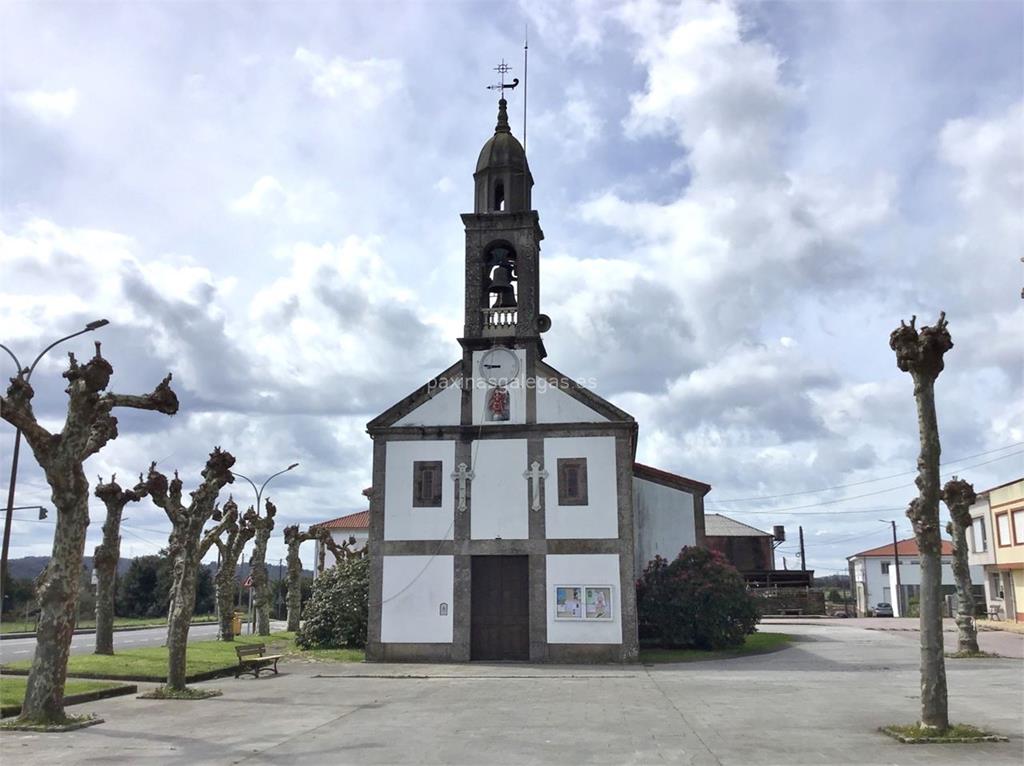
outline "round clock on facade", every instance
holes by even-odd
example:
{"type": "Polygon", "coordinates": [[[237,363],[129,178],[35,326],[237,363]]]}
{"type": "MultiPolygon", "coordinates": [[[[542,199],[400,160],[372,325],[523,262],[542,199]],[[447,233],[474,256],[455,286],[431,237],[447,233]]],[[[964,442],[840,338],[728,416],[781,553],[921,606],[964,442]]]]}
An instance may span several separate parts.
{"type": "Polygon", "coordinates": [[[508,348],[498,347],[488,351],[482,356],[479,366],[479,374],[489,385],[505,385],[516,378],[519,374],[520,364],[518,356],[508,348]]]}

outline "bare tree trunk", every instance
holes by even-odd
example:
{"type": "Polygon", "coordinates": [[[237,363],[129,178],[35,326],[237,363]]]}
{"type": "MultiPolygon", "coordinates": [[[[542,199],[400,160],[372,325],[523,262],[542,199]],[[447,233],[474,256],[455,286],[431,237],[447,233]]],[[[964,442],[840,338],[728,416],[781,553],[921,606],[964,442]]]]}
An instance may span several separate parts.
{"type": "Polygon", "coordinates": [[[915,327],[915,317],[908,326],[904,323],[891,334],[890,346],[896,352],[898,368],[912,375],[918,417],[920,448],[916,484],[920,493],[910,504],[907,514],[913,525],[921,559],[920,611],[921,657],[921,727],[943,731],[948,728],[948,702],[942,626],[941,579],[941,544],[939,514],[940,482],[939,468],[941,451],[934,398],[934,383],[944,366],[943,356],[953,345],[947,328],[944,312],[934,327],[923,326],[919,334],[915,327]]]}
{"type": "Polygon", "coordinates": [[[103,483],[102,477],[93,494],[104,502],[107,511],[103,527],[102,541],[94,550],[93,565],[97,578],[95,654],[113,655],[114,591],[118,561],[120,557],[120,527],[123,510],[127,502],[136,502],[144,496],[146,490],[140,474],[138,485],[132,490],[123,490],[117,483],[115,474],[109,483],[103,483]]]}
{"type": "Polygon", "coordinates": [[[238,562],[245,545],[255,534],[254,520],[257,518],[254,510],[251,506],[241,519],[241,524],[237,523],[238,514],[237,507],[232,498],[223,506],[230,523],[227,527],[224,539],[217,538],[215,542],[221,553],[221,562],[215,580],[219,622],[219,641],[234,641],[233,619],[235,599],[237,591],[236,575],[238,562]]]}
{"type": "Polygon", "coordinates": [[[311,539],[309,533],[300,533],[297,524],[284,529],[284,538],[288,549],[287,558],[287,631],[292,632],[297,632],[300,626],[301,608],[301,581],[302,569],[299,549],[302,542],[311,539]]]}
{"type": "Polygon", "coordinates": [[[57,515],[50,561],[36,582],[40,613],[37,630],[37,643],[19,721],[52,723],[64,721],[63,696],[69,651],[76,619],[86,536],[89,520],[88,497],[89,487],[82,464],[117,436],[117,419],[111,414],[114,407],[128,407],[174,414],[179,407],[168,376],[148,395],[124,395],[105,391],[114,369],[102,356],[97,342],[95,356],[83,365],[79,365],[73,354],[69,354],[69,368],[63,375],[67,380],[68,407],[64,426],[58,434],[51,433],[38,422],[31,405],[34,392],[23,371],[12,379],[5,396],[0,399],[0,417],[20,430],[47,478],[57,515]]]}
{"type": "Polygon", "coordinates": [[[954,477],[943,486],[942,498],[950,512],[951,521],[947,526],[953,545],[953,572],[956,586],[958,606],[956,618],[958,629],[958,651],[964,653],[979,653],[975,620],[975,605],[969,565],[966,530],[971,524],[970,508],[976,501],[977,497],[972,485],[965,480],[954,477]]]}
{"type": "Polygon", "coordinates": [[[231,454],[216,448],[211,454],[202,473],[203,481],[197,490],[191,494],[191,502],[187,507],[182,504],[182,483],[176,472],[171,482],[151,465],[145,486],[154,503],[165,511],[173,526],[168,546],[173,568],[167,638],[168,656],[167,688],[176,691],[185,690],[187,674],[187,651],[188,635],[194,610],[199,567],[204,555],[234,520],[229,517],[225,518],[214,504],[223,485],[234,481],[230,469],[236,460],[231,454]],[[203,527],[210,518],[218,520],[218,525],[204,534],[203,527]]]}
{"type": "Polygon", "coordinates": [[[263,636],[270,636],[270,613],[272,601],[266,564],[266,552],[270,536],[274,526],[274,518],[276,514],[276,507],[270,500],[265,500],[265,516],[257,518],[254,524],[256,530],[254,548],[250,561],[251,574],[255,595],[256,626],[258,635],[263,636]]]}
{"type": "Polygon", "coordinates": [[[68,657],[76,619],[76,609],[81,579],[81,568],[88,522],[88,484],[80,465],[69,469],[70,482],[55,478],[51,481],[52,497],[58,513],[51,557],[50,561],[37,581],[39,612],[36,649],[28,679],[21,715],[22,720],[59,722],[64,719],[63,697],[68,657]]]}

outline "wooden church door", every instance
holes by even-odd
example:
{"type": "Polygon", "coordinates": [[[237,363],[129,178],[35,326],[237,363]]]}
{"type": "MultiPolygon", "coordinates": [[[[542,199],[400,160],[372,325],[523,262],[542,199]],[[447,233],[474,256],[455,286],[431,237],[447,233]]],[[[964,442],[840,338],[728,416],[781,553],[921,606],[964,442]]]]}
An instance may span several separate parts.
{"type": "Polygon", "coordinates": [[[528,556],[473,556],[471,568],[471,660],[529,660],[529,611],[528,556]]]}

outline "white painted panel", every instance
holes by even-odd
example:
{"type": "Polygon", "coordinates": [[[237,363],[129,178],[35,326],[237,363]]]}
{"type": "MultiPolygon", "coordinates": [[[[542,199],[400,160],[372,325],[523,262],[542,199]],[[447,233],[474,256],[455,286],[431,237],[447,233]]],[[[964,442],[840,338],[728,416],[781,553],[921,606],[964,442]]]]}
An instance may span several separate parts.
{"type": "Polygon", "coordinates": [[[607,422],[607,418],[601,415],[556,386],[552,385],[545,379],[538,379],[536,384],[537,392],[537,422],[546,423],[603,422],[607,422]]]}
{"type": "MultiPolygon", "coordinates": [[[[368,530],[350,530],[332,529],[330,532],[332,538],[339,545],[348,540],[352,537],[356,538],[356,544],[349,546],[353,550],[359,550],[365,547],[368,539],[368,530]]],[[[319,541],[315,541],[313,566],[312,566],[314,580],[318,574],[317,569],[320,552],[322,545],[319,541]]],[[[329,569],[337,563],[336,558],[329,549],[324,551],[324,563],[325,569],[329,569]]]]}
{"type": "MultiPolygon", "coordinates": [[[[526,362],[524,349],[513,349],[520,362],[519,376],[508,384],[507,389],[510,395],[509,408],[510,420],[502,422],[509,423],[525,423],[526,401],[526,362]]],[[[475,351],[473,355],[473,403],[472,407],[473,423],[478,424],[485,422],[491,425],[500,425],[500,423],[492,423],[485,420],[485,404],[488,387],[479,374],[480,360],[487,351],[475,351]]]]}
{"type": "Polygon", "coordinates": [[[395,425],[400,426],[414,425],[419,426],[448,425],[459,425],[461,421],[461,377],[454,382],[448,383],[442,388],[438,388],[432,397],[408,414],[396,421],[395,425]]]}
{"type": "Polygon", "coordinates": [[[544,439],[544,467],[549,475],[544,484],[546,537],[553,539],[582,538],[618,538],[618,513],[617,480],[614,437],[564,437],[544,439]],[[557,458],[587,458],[588,506],[558,506],[557,458]]]}
{"type": "Polygon", "coordinates": [[[454,497],[454,482],[449,478],[454,469],[455,442],[451,440],[433,441],[392,441],[387,443],[385,473],[385,521],[384,538],[390,540],[452,539],[454,497]],[[441,460],[443,480],[442,505],[436,508],[413,508],[413,463],[420,460],[441,460]]]}
{"type": "Polygon", "coordinates": [[[567,554],[546,556],[547,594],[547,630],[548,642],[554,644],[576,643],[595,644],[618,644],[622,643],[619,559],[618,554],[567,554]],[[597,586],[612,586],[613,619],[609,621],[591,620],[555,620],[555,588],[560,585],[597,586]]]}
{"type": "Polygon", "coordinates": [[[527,441],[523,439],[476,440],[472,446],[474,479],[472,483],[471,500],[471,538],[476,539],[527,539],[529,535],[528,485],[522,474],[527,468],[527,441]]]}
{"type": "Polygon", "coordinates": [[[696,533],[693,496],[685,491],[634,477],[633,487],[636,551],[636,567],[638,575],[657,555],[673,561],[684,546],[696,545],[696,533]]]}
{"type": "Polygon", "coordinates": [[[385,643],[451,643],[453,638],[453,608],[454,557],[450,556],[383,556],[381,626],[381,641],[385,643]]]}

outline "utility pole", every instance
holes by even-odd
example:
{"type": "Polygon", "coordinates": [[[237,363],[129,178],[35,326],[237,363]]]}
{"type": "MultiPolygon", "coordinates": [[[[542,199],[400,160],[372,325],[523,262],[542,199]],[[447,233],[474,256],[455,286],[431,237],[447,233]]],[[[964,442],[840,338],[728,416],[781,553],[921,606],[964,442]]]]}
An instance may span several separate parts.
{"type": "Polygon", "coordinates": [[[802,525],[799,528],[799,544],[800,550],[801,570],[804,571],[806,570],[805,554],[804,543],[804,539],[802,525]]]}
{"type": "Polygon", "coordinates": [[[904,612],[901,583],[900,568],[895,520],[891,521],[893,541],[896,582],[896,603],[898,616],[902,617],[906,616],[904,612]]]}

